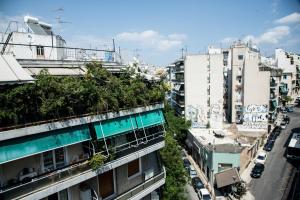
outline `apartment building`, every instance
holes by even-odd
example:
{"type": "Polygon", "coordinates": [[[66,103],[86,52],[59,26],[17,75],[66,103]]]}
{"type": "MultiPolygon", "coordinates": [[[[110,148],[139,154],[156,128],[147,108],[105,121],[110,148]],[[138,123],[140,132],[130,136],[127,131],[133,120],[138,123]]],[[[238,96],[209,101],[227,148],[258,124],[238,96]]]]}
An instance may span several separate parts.
{"type": "Polygon", "coordinates": [[[223,80],[223,55],[220,49],[210,48],[207,54],[186,55],[184,59],[180,59],[173,63],[172,67],[170,67],[172,80],[174,86],[172,90],[172,106],[180,116],[183,116],[192,121],[192,127],[211,127],[217,129],[222,129],[223,117],[223,95],[224,91],[223,80]]]}
{"type": "Polygon", "coordinates": [[[40,122],[36,125],[23,125],[17,128],[13,127],[1,127],[0,149],[0,181],[1,185],[0,194],[1,199],[76,199],[150,199],[159,196],[156,192],[165,182],[165,172],[160,160],[158,150],[164,147],[164,117],[162,113],[163,104],[152,105],[154,106],[134,108],[114,113],[107,113],[99,115],[92,115],[53,122],[40,122]],[[110,158],[98,170],[92,170],[87,161],[98,152],[110,158]]]}
{"type": "Polygon", "coordinates": [[[248,131],[255,130],[259,130],[263,131],[267,130],[269,105],[270,93],[265,91],[270,91],[270,71],[260,71],[261,61],[260,54],[257,48],[253,48],[247,44],[245,44],[238,42],[234,44],[230,47],[231,55],[231,88],[228,89],[231,90],[231,100],[230,104],[231,110],[231,123],[241,124],[239,126],[240,130],[248,131]]]}
{"type": "MultiPolygon", "coordinates": [[[[159,103],[150,106],[129,108],[118,112],[106,112],[99,114],[87,114],[44,120],[38,119],[33,123],[26,122],[11,126],[0,123],[0,199],[7,199],[80,200],[85,199],[102,200],[118,199],[122,200],[133,199],[160,199],[160,187],[165,183],[166,174],[158,151],[165,146],[164,138],[165,134],[164,125],[165,121],[162,111],[164,105],[159,103]],[[90,167],[89,160],[100,154],[105,157],[104,164],[95,170],[90,167]]],[[[30,31],[12,31],[5,35],[1,48],[0,63],[1,67],[0,74],[0,89],[8,90],[17,86],[15,84],[32,84],[42,69],[47,69],[49,74],[57,76],[83,76],[86,72],[85,64],[94,61],[102,61],[104,68],[113,73],[119,73],[124,66],[115,60],[114,51],[108,51],[65,47],[65,41],[52,33],[51,26],[32,18],[27,18],[24,23],[30,31]],[[27,42],[28,37],[31,41],[27,42]]]]}
{"type": "Polygon", "coordinates": [[[299,67],[300,65],[300,55],[293,53],[287,52],[282,49],[276,49],[275,52],[275,60],[278,68],[284,69],[283,70],[282,78],[280,88],[280,93],[285,96],[289,96],[293,99],[294,99],[300,95],[299,91],[300,83],[299,67]]]}
{"type": "Polygon", "coordinates": [[[10,22],[5,32],[1,34],[1,43],[0,47],[1,55],[6,55],[10,57],[9,59],[4,58],[8,65],[14,65],[10,60],[16,60],[19,64],[29,75],[34,76],[38,75],[42,69],[47,69],[51,75],[64,76],[70,75],[75,76],[83,76],[87,71],[85,64],[89,62],[96,61],[101,62],[103,66],[113,73],[118,73],[126,67],[121,63],[121,59],[119,55],[115,50],[113,42],[112,47],[105,49],[92,49],[72,47],[68,47],[66,41],[61,36],[54,33],[52,29],[52,25],[43,22],[36,18],[28,16],[24,16],[24,24],[17,22],[10,22]]]}

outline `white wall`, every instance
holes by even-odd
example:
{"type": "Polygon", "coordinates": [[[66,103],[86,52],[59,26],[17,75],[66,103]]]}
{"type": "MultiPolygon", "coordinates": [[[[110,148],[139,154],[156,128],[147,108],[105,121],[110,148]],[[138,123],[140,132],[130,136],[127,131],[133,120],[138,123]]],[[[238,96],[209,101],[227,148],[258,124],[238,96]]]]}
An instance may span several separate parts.
{"type": "Polygon", "coordinates": [[[208,82],[208,75],[209,77],[208,70],[209,61],[207,55],[187,55],[185,59],[185,71],[184,75],[185,83],[185,114],[186,118],[192,121],[192,126],[204,126],[208,123],[207,114],[209,110],[207,104],[208,94],[207,96],[208,82]]]}

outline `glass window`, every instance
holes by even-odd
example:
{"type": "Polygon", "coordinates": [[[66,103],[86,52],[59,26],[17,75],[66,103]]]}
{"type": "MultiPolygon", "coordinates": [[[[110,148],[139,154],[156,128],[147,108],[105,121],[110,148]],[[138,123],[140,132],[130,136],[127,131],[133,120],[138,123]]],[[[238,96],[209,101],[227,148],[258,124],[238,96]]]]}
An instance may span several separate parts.
{"type": "Polygon", "coordinates": [[[52,151],[48,151],[43,153],[43,157],[44,167],[45,171],[49,171],[54,170],[54,166],[53,155],[52,151]]]}
{"type": "Polygon", "coordinates": [[[55,158],[56,168],[60,168],[64,166],[65,163],[64,150],[65,149],[61,148],[59,149],[55,149],[55,158]]]}
{"type": "Polygon", "coordinates": [[[37,49],[37,55],[39,56],[43,56],[44,54],[44,47],[42,46],[38,46],[36,47],[37,49]]]}
{"type": "Polygon", "coordinates": [[[129,163],[128,164],[128,177],[130,177],[139,173],[140,170],[139,159],[135,159],[137,160],[132,161],[129,163]]]}
{"type": "Polygon", "coordinates": [[[238,60],[243,60],[243,55],[238,55],[238,60]]]}
{"type": "Polygon", "coordinates": [[[283,75],[283,79],[287,79],[287,75],[283,75]]]}

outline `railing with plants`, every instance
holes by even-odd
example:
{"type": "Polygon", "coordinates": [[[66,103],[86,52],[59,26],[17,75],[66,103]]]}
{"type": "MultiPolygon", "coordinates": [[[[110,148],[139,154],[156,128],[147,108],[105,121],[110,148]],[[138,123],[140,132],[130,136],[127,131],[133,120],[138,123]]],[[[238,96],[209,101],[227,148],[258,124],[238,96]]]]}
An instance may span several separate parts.
{"type": "Polygon", "coordinates": [[[46,71],[42,71],[36,78],[36,82],[27,84],[9,86],[1,88],[0,97],[0,128],[12,126],[24,126],[24,124],[30,124],[43,121],[56,121],[60,119],[70,118],[77,116],[88,115],[97,113],[105,113],[111,111],[118,111],[125,108],[131,108],[141,106],[146,106],[158,102],[162,102],[165,96],[166,86],[161,82],[151,82],[147,81],[141,76],[128,69],[119,75],[114,75],[109,72],[98,63],[89,63],[87,66],[87,74],[83,77],[73,77],[69,76],[65,77],[52,76],[46,71]]]}
{"type": "MultiPolygon", "coordinates": [[[[63,181],[71,177],[87,172],[91,170],[97,170],[107,163],[117,162],[117,160],[136,152],[143,149],[151,146],[159,142],[164,141],[165,131],[163,130],[158,130],[157,132],[149,133],[144,136],[120,145],[113,146],[109,146],[107,150],[93,149],[95,153],[88,158],[79,161],[73,164],[64,166],[63,168],[59,169],[39,175],[35,177],[32,177],[30,181],[26,183],[18,183],[14,185],[7,185],[3,187],[0,187],[0,198],[6,199],[10,199],[14,198],[31,193],[33,191],[50,185],[55,183],[59,181],[63,181]],[[106,153],[109,152],[109,155],[106,153]]],[[[94,144],[100,141],[93,141],[94,144]]],[[[126,135],[134,134],[135,133],[130,133],[126,135]]],[[[97,147],[97,144],[92,145],[97,147]]]]}

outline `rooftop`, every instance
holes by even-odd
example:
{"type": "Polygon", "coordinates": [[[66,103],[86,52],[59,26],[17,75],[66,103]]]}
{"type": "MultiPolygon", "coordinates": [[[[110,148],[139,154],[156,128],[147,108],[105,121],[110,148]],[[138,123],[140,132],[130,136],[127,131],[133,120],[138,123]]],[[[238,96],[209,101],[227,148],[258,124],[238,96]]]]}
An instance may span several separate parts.
{"type": "Polygon", "coordinates": [[[242,146],[233,139],[235,137],[234,134],[226,130],[215,130],[207,129],[193,128],[188,131],[197,139],[198,142],[212,150],[212,147],[214,147],[214,151],[220,153],[224,152],[228,153],[232,152],[233,153],[241,152],[241,151],[244,147],[242,146]]]}

